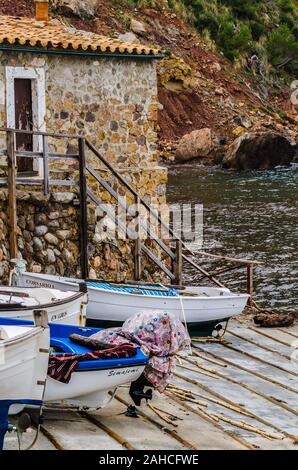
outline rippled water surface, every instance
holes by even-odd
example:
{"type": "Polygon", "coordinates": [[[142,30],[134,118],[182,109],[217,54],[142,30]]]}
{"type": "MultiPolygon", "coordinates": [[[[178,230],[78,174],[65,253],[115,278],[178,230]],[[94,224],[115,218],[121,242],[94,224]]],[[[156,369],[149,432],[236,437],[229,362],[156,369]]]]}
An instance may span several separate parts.
{"type": "MultiPolygon", "coordinates": [[[[214,253],[263,261],[265,265],[256,269],[255,286],[257,300],[280,309],[298,307],[298,197],[298,166],[287,169],[278,169],[268,172],[237,173],[186,165],[173,167],[169,170],[168,202],[173,203],[202,203],[204,207],[204,250],[214,253]]],[[[224,275],[221,280],[234,289],[245,290],[245,277],[240,271],[224,275]]],[[[199,283],[200,279],[195,271],[188,269],[187,276],[194,283],[199,283]]],[[[202,258],[195,256],[201,262],[202,258]]]]}

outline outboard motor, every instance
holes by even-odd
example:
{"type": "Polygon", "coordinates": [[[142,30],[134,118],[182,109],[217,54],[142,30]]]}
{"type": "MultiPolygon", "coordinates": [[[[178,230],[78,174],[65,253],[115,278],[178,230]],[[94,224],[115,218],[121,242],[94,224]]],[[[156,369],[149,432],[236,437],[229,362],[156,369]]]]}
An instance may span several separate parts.
{"type": "Polygon", "coordinates": [[[147,379],[143,373],[136,381],[131,383],[129,394],[133,401],[136,406],[130,405],[127,410],[125,414],[130,417],[137,418],[138,416],[138,411],[136,407],[141,405],[141,401],[144,399],[147,401],[152,399],[152,389],[145,391],[145,387],[152,387],[152,385],[147,379]]]}

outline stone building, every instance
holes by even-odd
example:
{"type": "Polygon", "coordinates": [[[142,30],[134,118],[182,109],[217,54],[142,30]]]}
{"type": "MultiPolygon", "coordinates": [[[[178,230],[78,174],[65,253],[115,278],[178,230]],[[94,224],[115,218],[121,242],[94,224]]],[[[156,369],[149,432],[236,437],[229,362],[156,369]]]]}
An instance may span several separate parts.
{"type": "MultiPolygon", "coordinates": [[[[137,44],[125,43],[96,34],[77,30],[48,17],[48,1],[36,0],[36,19],[0,16],[0,128],[17,128],[47,132],[66,133],[70,135],[81,134],[88,138],[108,161],[114,165],[140,194],[155,203],[165,202],[166,170],[158,165],[156,121],[159,107],[157,91],[156,60],[162,57],[161,51],[137,44]]],[[[76,262],[79,250],[75,203],[76,196],[70,192],[61,197],[61,188],[53,188],[52,193],[44,197],[38,187],[24,185],[18,188],[18,243],[20,252],[33,269],[62,274],[77,274],[78,267],[76,262]]],[[[1,176],[5,177],[6,157],[0,157],[0,240],[0,276],[6,274],[9,255],[6,206],[7,190],[1,187],[1,176]]],[[[90,241],[91,272],[102,276],[109,270],[116,272],[120,269],[116,256],[108,255],[112,248],[90,241]]],[[[27,177],[39,179],[43,178],[43,162],[41,158],[30,159],[17,157],[18,172],[23,179],[27,177]]],[[[16,139],[17,150],[42,151],[42,139],[38,136],[19,135],[16,139]]],[[[72,145],[69,139],[67,144],[50,142],[58,153],[73,153],[72,145]]],[[[58,167],[52,166],[53,171],[73,171],[64,163],[58,167]]],[[[4,132],[0,132],[0,149],[4,149],[6,145],[4,132]]],[[[131,250],[127,247],[118,253],[120,259],[131,250]]],[[[93,168],[100,167],[99,161],[93,158],[93,168]]]]}

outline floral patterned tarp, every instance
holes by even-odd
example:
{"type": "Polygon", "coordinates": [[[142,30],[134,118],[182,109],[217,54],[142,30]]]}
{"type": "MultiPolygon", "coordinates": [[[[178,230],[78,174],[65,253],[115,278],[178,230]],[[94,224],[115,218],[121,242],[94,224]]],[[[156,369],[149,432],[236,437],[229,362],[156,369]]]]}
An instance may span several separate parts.
{"type": "Polygon", "coordinates": [[[151,384],[162,393],[170,381],[176,364],[176,355],[190,344],[190,338],[183,324],[173,314],[165,312],[142,312],[129,319],[119,328],[113,328],[102,330],[91,337],[110,344],[126,344],[128,340],[137,347],[141,347],[144,353],[149,356],[149,362],[145,369],[144,374],[151,384]]]}

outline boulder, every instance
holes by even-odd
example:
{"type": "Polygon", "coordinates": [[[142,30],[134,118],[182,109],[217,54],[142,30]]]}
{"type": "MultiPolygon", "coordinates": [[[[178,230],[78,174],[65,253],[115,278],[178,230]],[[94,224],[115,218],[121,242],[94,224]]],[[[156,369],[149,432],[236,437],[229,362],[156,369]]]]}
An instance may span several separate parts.
{"type": "Polygon", "coordinates": [[[118,35],[118,39],[123,42],[126,42],[136,44],[140,43],[140,41],[136,35],[132,32],[125,32],[127,33],[120,34],[118,35]]]}
{"type": "Polygon", "coordinates": [[[229,169],[235,169],[239,171],[246,170],[267,170],[272,169],[278,166],[289,166],[293,160],[295,155],[295,151],[294,147],[288,139],[282,135],[274,132],[268,132],[266,133],[244,133],[233,142],[228,151],[223,161],[223,167],[229,169]]]}
{"type": "Polygon", "coordinates": [[[141,22],[134,19],[131,19],[131,21],[130,28],[132,32],[138,34],[142,35],[142,34],[146,33],[146,29],[144,23],[141,22]]]}
{"type": "Polygon", "coordinates": [[[52,4],[54,8],[59,9],[63,13],[69,14],[70,13],[75,15],[83,19],[93,18],[95,16],[98,5],[98,0],[52,0],[52,4]]]}
{"type": "Polygon", "coordinates": [[[185,162],[197,158],[204,158],[208,156],[215,147],[214,140],[211,129],[209,128],[203,128],[192,132],[183,136],[178,145],[176,151],[176,160],[181,162],[185,162]]]}

